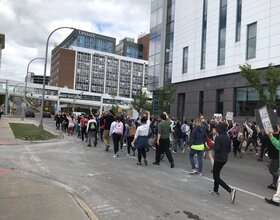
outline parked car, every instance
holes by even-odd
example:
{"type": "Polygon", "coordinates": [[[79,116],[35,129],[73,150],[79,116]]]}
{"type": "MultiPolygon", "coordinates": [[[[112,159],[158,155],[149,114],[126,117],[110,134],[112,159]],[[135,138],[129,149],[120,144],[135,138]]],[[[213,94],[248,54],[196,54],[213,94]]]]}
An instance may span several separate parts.
{"type": "Polygon", "coordinates": [[[43,118],[51,118],[51,113],[49,112],[43,112],[43,118]]]}
{"type": "Polygon", "coordinates": [[[32,111],[28,111],[25,113],[25,117],[30,117],[35,118],[35,113],[32,111]]]}

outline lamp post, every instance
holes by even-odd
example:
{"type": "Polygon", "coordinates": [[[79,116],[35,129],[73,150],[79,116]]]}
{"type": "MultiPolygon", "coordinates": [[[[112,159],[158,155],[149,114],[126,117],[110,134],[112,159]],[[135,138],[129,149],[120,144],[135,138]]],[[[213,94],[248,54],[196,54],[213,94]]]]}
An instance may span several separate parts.
{"type": "Polygon", "coordinates": [[[41,109],[39,129],[43,130],[43,118],[44,104],[45,88],[46,74],[47,64],[48,52],[48,48],[49,40],[52,34],[58,30],[63,29],[70,29],[75,30],[75,28],[71,27],[60,27],[58,28],[57,28],[50,33],[47,39],[46,46],[45,58],[44,69],[43,85],[42,98],[41,109]]]}
{"type": "Polygon", "coordinates": [[[35,58],[30,61],[27,66],[27,69],[25,79],[24,95],[22,106],[22,115],[21,119],[22,121],[24,120],[24,116],[26,107],[26,96],[27,90],[26,92],[27,88],[27,79],[29,71],[29,67],[32,62],[36,60],[43,60],[46,58],[42,58],[38,57],[39,58],[35,58]]]}

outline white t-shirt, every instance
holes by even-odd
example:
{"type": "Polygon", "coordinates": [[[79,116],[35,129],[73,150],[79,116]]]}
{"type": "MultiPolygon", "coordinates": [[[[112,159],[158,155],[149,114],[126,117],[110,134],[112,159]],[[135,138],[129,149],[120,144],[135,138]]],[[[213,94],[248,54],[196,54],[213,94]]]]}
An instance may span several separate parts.
{"type": "Polygon", "coordinates": [[[147,120],[146,124],[143,124],[137,127],[136,133],[135,136],[135,141],[137,137],[140,136],[147,136],[149,135],[149,131],[151,122],[150,120],[147,120]]]}

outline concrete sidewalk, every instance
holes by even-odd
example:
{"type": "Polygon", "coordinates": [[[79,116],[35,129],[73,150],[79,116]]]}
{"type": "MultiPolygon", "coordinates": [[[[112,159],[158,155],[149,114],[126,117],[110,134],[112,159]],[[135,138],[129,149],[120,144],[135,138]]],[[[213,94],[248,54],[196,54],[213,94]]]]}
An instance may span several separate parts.
{"type": "MultiPolygon", "coordinates": [[[[70,220],[99,220],[96,216],[79,197],[73,195],[63,187],[48,179],[15,170],[14,169],[5,167],[0,159],[0,220],[70,220]]],[[[10,122],[15,123],[31,123],[27,121],[22,121],[17,118],[2,117],[0,120],[0,147],[6,145],[5,147],[10,145],[29,144],[29,141],[19,140],[15,138],[9,124],[10,122]]]]}
{"type": "Polygon", "coordinates": [[[21,141],[16,140],[12,131],[9,125],[10,120],[12,123],[13,119],[8,117],[2,116],[2,118],[0,120],[0,145],[6,145],[15,144],[19,144],[21,141]]]}
{"type": "Polygon", "coordinates": [[[14,170],[0,168],[0,220],[51,220],[88,220],[89,218],[74,197],[64,189],[48,181],[41,178],[25,174],[23,175],[14,170]]]}

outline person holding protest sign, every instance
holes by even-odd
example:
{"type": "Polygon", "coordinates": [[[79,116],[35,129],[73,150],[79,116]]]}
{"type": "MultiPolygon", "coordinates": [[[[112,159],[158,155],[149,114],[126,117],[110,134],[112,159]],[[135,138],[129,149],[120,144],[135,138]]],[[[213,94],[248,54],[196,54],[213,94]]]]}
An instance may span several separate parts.
{"type": "MultiPolygon", "coordinates": [[[[265,147],[268,154],[268,156],[270,160],[269,167],[269,171],[271,174],[273,178],[272,184],[268,185],[267,187],[273,190],[276,190],[277,181],[279,177],[278,171],[279,167],[279,153],[277,149],[275,148],[267,135],[262,133],[259,126],[256,126],[256,127],[258,133],[258,137],[259,137],[261,141],[263,146],[261,147],[265,147]]],[[[272,136],[279,140],[280,136],[278,130],[279,129],[275,126],[273,129],[274,131],[272,134],[272,136]]]]}
{"type": "MultiPolygon", "coordinates": [[[[274,195],[273,198],[269,199],[270,198],[265,198],[265,201],[269,203],[270,204],[277,206],[280,206],[280,178],[279,176],[277,183],[278,181],[277,191],[274,195]]],[[[278,151],[279,153],[279,158],[280,156],[280,140],[274,137],[272,133],[267,130],[266,133],[268,136],[270,140],[273,145],[278,151]]],[[[279,125],[278,127],[278,131],[280,131],[279,125]]],[[[279,160],[280,162],[280,157],[279,160]]]]}

